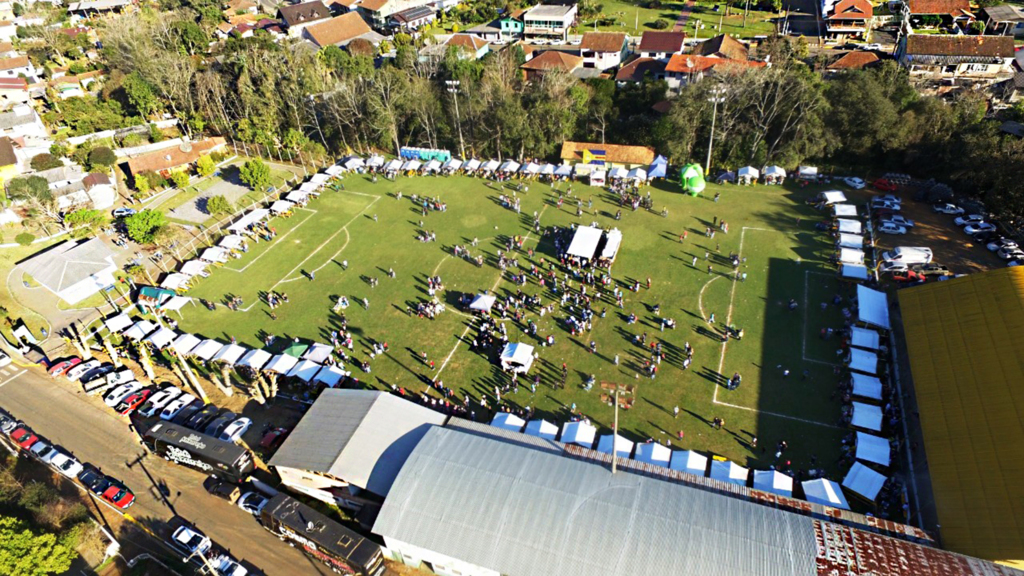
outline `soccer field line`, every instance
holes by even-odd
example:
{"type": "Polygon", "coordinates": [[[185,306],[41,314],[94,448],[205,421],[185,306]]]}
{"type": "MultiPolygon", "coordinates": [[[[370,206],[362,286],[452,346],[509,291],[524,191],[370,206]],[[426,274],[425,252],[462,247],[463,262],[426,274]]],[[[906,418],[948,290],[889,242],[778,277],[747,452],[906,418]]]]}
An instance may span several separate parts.
{"type": "Polygon", "coordinates": [[[304,209],[312,213],[293,228],[284,234],[274,242],[272,244],[267,250],[260,254],[251,261],[241,268],[236,268],[225,266],[222,268],[240,273],[245,272],[249,267],[258,261],[275,247],[288,236],[298,229],[316,214],[317,210],[308,209],[304,209]]]}
{"type": "Polygon", "coordinates": [[[708,286],[716,280],[725,276],[723,275],[717,275],[706,283],[702,288],[699,294],[698,301],[698,309],[701,316],[703,320],[707,321],[707,316],[704,311],[702,303],[704,292],[708,286]]]}
{"type": "Polygon", "coordinates": [[[809,286],[808,279],[811,274],[826,276],[832,276],[823,272],[805,270],[804,295],[803,325],[802,342],[802,359],[807,362],[816,363],[835,367],[835,363],[807,357],[806,348],[808,337],[808,328],[807,323],[810,315],[809,300],[809,286]]]}
{"type": "Polygon", "coordinates": [[[843,429],[842,427],[835,425],[783,414],[728,403],[716,400],[715,404],[728,407],[772,416],[802,422],[808,424],[835,429],[843,429]]]}

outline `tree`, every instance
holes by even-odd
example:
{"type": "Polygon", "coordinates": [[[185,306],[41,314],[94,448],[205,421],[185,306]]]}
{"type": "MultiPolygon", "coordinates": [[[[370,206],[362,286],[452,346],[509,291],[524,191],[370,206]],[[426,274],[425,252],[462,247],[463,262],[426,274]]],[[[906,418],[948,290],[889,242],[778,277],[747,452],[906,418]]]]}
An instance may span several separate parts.
{"type": "Polygon", "coordinates": [[[197,161],[196,167],[198,175],[202,177],[206,177],[212,175],[215,171],[216,165],[209,155],[205,155],[200,157],[197,161]]]}
{"type": "Polygon", "coordinates": [[[64,221],[65,225],[71,228],[83,228],[87,231],[94,231],[107,224],[107,220],[106,216],[101,210],[85,209],[79,209],[64,216],[64,221]]]}
{"type": "Polygon", "coordinates": [[[64,143],[60,142],[56,142],[50,146],[49,153],[53,156],[57,158],[62,158],[67,156],[69,151],[67,147],[64,143]]]}
{"type": "Polygon", "coordinates": [[[184,188],[188,185],[189,181],[189,177],[188,173],[184,170],[179,170],[171,173],[170,178],[176,188],[184,188]]]}
{"type": "Polygon", "coordinates": [[[33,170],[42,171],[60,167],[63,166],[63,162],[58,158],[48,153],[44,153],[34,156],[29,163],[33,170]]]}
{"type": "Polygon", "coordinates": [[[269,166],[259,158],[246,161],[240,170],[240,180],[254,190],[261,191],[267,188],[270,182],[271,172],[269,166]]]}
{"type": "Polygon", "coordinates": [[[16,200],[27,201],[33,199],[48,200],[52,200],[52,195],[49,189],[49,184],[46,179],[40,176],[32,175],[33,176],[15,178],[10,180],[7,187],[7,193],[9,198],[16,200]]]}
{"type": "Polygon", "coordinates": [[[233,208],[230,202],[222,195],[216,195],[207,199],[206,206],[207,212],[214,215],[227,214],[232,212],[233,208]]]}
{"type": "Polygon", "coordinates": [[[145,173],[142,173],[134,175],[133,180],[134,186],[138,192],[144,194],[150,190],[150,186],[149,181],[145,173]]]}
{"type": "Polygon", "coordinates": [[[16,235],[15,240],[18,244],[23,246],[27,246],[31,245],[34,241],[36,237],[30,233],[24,232],[16,235]]]}
{"type": "Polygon", "coordinates": [[[200,51],[205,51],[209,43],[209,37],[202,27],[194,22],[186,20],[175,22],[174,27],[178,35],[181,49],[186,53],[190,55],[194,55],[200,51]]]}
{"type": "Polygon", "coordinates": [[[129,238],[138,243],[143,244],[149,244],[153,242],[160,229],[166,225],[166,218],[163,212],[157,210],[147,209],[127,217],[124,221],[129,238]]]}
{"type": "Polygon", "coordinates": [[[72,562],[78,555],[74,548],[74,538],[47,533],[38,534],[32,531],[24,521],[11,516],[0,516],[0,573],[10,576],[44,576],[50,574],[60,574],[69,570],[72,562]]]}
{"type": "Polygon", "coordinates": [[[115,154],[110,148],[104,146],[100,146],[90,150],[88,157],[88,163],[92,166],[102,166],[108,168],[117,163],[117,158],[115,154]]]}
{"type": "Polygon", "coordinates": [[[122,87],[128,100],[135,109],[139,116],[147,118],[156,111],[159,101],[155,90],[151,84],[137,71],[127,75],[122,83],[122,87]]]}

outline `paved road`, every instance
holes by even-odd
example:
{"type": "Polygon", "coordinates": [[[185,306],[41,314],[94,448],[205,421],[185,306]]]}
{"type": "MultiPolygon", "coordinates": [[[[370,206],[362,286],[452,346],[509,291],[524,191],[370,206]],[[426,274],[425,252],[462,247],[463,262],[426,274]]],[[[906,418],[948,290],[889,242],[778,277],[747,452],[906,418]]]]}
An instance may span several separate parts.
{"type": "MultiPolygon", "coordinates": [[[[331,572],[266,532],[252,516],[225,501],[209,495],[202,487],[203,474],[175,465],[146,453],[135,435],[127,427],[127,421],[117,416],[99,400],[85,395],[68,382],[52,380],[36,369],[26,369],[10,365],[0,369],[0,406],[30,426],[38,433],[72,452],[78,459],[101,468],[103,472],[123,480],[136,494],[136,504],[128,511],[138,522],[166,538],[183,519],[195,525],[250,569],[255,568],[269,576],[327,574],[331,572]],[[157,487],[163,487],[168,497],[164,501],[157,487]]],[[[96,510],[101,521],[114,512],[100,505],[96,510]]]]}

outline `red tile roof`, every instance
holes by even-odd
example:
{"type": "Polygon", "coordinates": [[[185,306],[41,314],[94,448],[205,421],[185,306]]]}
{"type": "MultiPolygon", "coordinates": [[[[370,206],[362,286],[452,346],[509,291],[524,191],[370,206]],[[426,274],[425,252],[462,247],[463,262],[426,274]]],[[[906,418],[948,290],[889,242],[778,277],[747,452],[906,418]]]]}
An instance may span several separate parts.
{"type": "Polygon", "coordinates": [[[137,156],[128,160],[129,171],[134,175],[144,172],[159,172],[165,170],[172,169],[195,162],[202,155],[226,146],[226,140],[221,137],[215,137],[196,142],[191,142],[186,152],[181,146],[172,146],[137,156]]]}
{"type": "Polygon", "coordinates": [[[568,71],[574,70],[582,65],[583,59],[579,56],[562,51],[550,50],[542,53],[522,65],[521,68],[525,70],[540,71],[554,69],[562,69],[568,71]]]}
{"type": "Polygon", "coordinates": [[[488,42],[472,35],[466,34],[455,34],[445,43],[450,46],[454,46],[463,49],[472,53],[475,53],[489,44],[488,42]]]}
{"type": "Polygon", "coordinates": [[[737,68],[762,67],[766,65],[764,62],[710,57],[691,54],[677,54],[672,56],[665,68],[666,72],[687,74],[703,72],[716,68],[737,68]]]}
{"type": "Polygon", "coordinates": [[[19,78],[0,78],[0,90],[27,90],[28,86],[27,81],[23,78],[17,77],[19,78]]]}
{"type": "Polygon", "coordinates": [[[664,62],[651,58],[640,57],[633,60],[622,66],[615,76],[615,80],[621,82],[629,81],[634,82],[639,82],[643,81],[646,75],[654,76],[665,71],[666,66],[664,62]]]}
{"type": "Polygon", "coordinates": [[[643,33],[639,46],[639,52],[658,52],[673,53],[681,51],[686,37],[685,33],[681,32],[667,31],[647,31],[643,33]]]}
{"type": "Polygon", "coordinates": [[[351,12],[308,27],[305,31],[319,47],[324,47],[346,42],[370,32],[370,28],[358,13],[351,12]]]}
{"type": "Polygon", "coordinates": [[[920,15],[960,15],[964,12],[971,13],[971,7],[968,0],[909,0],[908,3],[911,14],[920,15]]]}
{"type": "Polygon", "coordinates": [[[870,19],[873,15],[873,8],[871,4],[868,0],[842,0],[836,4],[832,14],[828,16],[828,20],[849,20],[870,19]]]}
{"type": "Polygon", "coordinates": [[[1012,36],[987,36],[912,34],[907,36],[906,53],[912,55],[966,56],[982,57],[1013,58],[1015,53],[1014,40],[1012,36]]]}
{"type": "Polygon", "coordinates": [[[0,70],[10,70],[24,67],[29,64],[29,58],[26,56],[18,56],[16,57],[0,59],[0,70]]]}
{"type": "Polygon", "coordinates": [[[827,69],[832,70],[861,69],[875,64],[880,62],[880,58],[874,52],[866,51],[852,51],[844,54],[828,65],[827,69]]]}
{"type": "Polygon", "coordinates": [[[583,34],[580,49],[600,52],[618,52],[622,50],[626,40],[626,34],[613,32],[588,32],[583,34]]]}
{"type": "Polygon", "coordinates": [[[699,44],[695,50],[695,54],[706,56],[715,56],[735,60],[748,60],[748,51],[747,47],[738,41],[731,37],[723,34],[710,39],[699,44]]]}

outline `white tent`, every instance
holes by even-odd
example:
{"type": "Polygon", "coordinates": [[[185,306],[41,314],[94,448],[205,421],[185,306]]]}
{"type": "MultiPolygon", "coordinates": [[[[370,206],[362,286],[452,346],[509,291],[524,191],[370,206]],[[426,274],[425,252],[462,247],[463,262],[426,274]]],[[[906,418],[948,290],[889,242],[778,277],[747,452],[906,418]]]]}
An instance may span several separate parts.
{"type": "Polygon", "coordinates": [[[250,351],[244,355],[238,363],[238,365],[252,368],[254,370],[259,370],[270,361],[271,356],[267,351],[256,349],[250,351]]]}
{"type": "Polygon", "coordinates": [[[471,159],[464,164],[463,169],[467,172],[471,172],[475,171],[479,169],[481,165],[481,161],[476,159],[471,159]]]}
{"type": "Polygon", "coordinates": [[[588,226],[580,226],[576,230],[572,240],[566,253],[571,256],[573,256],[590,259],[594,258],[597,248],[603,234],[601,229],[588,226]]]}
{"type": "Polygon", "coordinates": [[[185,296],[174,296],[162,306],[162,310],[167,311],[178,311],[187,304],[192,302],[192,298],[185,296]]]}
{"type": "Polygon", "coordinates": [[[309,182],[305,182],[299,186],[298,191],[313,195],[317,195],[319,194],[317,185],[313,183],[309,182]]]}
{"type": "Polygon", "coordinates": [[[309,181],[310,182],[319,187],[323,187],[330,180],[330,176],[324,173],[319,173],[312,176],[309,181]]]}
{"type": "Polygon", "coordinates": [[[241,235],[231,234],[222,238],[218,244],[218,246],[228,249],[233,249],[231,250],[239,249],[245,244],[245,240],[241,235]]]}
{"type": "Polygon", "coordinates": [[[863,226],[860,221],[849,219],[838,219],[837,224],[839,233],[854,234],[858,235],[863,234],[863,226]]]}
{"type": "Polygon", "coordinates": [[[635,460],[649,464],[668,467],[672,456],[672,451],[667,447],[656,442],[647,442],[638,445],[635,454],[635,460]]]}
{"type": "Polygon", "coordinates": [[[871,289],[861,285],[857,286],[858,310],[859,320],[866,323],[888,330],[890,327],[889,313],[886,294],[880,291],[871,289]]]}
{"type": "Polygon", "coordinates": [[[863,249],[864,245],[864,236],[853,234],[839,234],[838,246],[842,248],[863,249]]]}
{"type": "Polygon", "coordinates": [[[171,273],[161,282],[160,287],[165,289],[176,290],[186,288],[191,278],[190,276],[179,273],[171,273]]]}
{"type": "Polygon", "coordinates": [[[500,412],[495,415],[490,424],[492,426],[514,432],[519,432],[522,430],[526,423],[523,419],[513,414],[505,412],[500,412]]]}
{"type": "Polygon", "coordinates": [[[878,332],[874,330],[858,327],[852,327],[851,341],[851,345],[854,346],[871,350],[878,350],[880,346],[880,337],[878,332]]]}
{"type": "Polygon", "coordinates": [[[492,172],[498,169],[499,165],[499,162],[495,160],[489,160],[480,165],[480,170],[486,172],[492,172]]]}
{"type": "Polygon", "coordinates": [[[745,486],[749,475],[749,470],[731,461],[712,460],[709,477],[720,481],[727,482],[742,486],[745,486]]]}
{"type": "Polygon", "coordinates": [[[489,312],[496,301],[496,297],[492,295],[478,294],[473,300],[470,305],[470,309],[481,312],[489,312]]]}
{"type": "Polygon", "coordinates": [[[840,248],[839,255],[840,262],[844,264],[849,264],[860,265],[864,263],[865,255],[864,251],[862,250],[851,248],[840,248]]]}
{"type": "Polygon", "coordinates": [[[535,174],[539,173],[541,169],[540,165],[533,162],[528,162],[527,164],[521,167],[520,172],[527,174],[535,174]]]}
{"type": "Polygon", "coordinates": [[[146,337],[144,341],[153,345],[157,350],[162,349],[169,345],[178,335],[172,330],[166,327],[161,326],[146,337]]]}
{"type": "Polygon", "coordinates": [[[384,157],[377,155],[373,155],[366,162],[367,166],[372,167],[379,167],[384,165],[385,161],[384,157]]]}
{"type": "Polygon", "coordinates": [[[877,432],[881,432],[883,415],[881,407],[874,405],[857,402],[852,402],[852,416],[851,425],[855,427],[877,432]]]}
{"type": "Polygon", "coordinates": [[[839,484],[823,478],[813,480],[805,481],[801,484],[804,492],[805,500],[810,502],[845,510],[849,510],[849,506],[839,484]]]}
{"type": "Polygon", "coordinates": [[[344,167],[349,170],[355,170],[364,167],[366,163],[363,159],[354,156],[347,159],[344,163],[344,167]]]}
{"type": "Polygon", "coordinates": [[[541,168],[540,173],[544,175],[553,175],[557,168],[555,165],[548,163],[541,168]]]}
{"type": "MultiPolygon", "coordinates": [[[[614,449],[616,457],[625,458],[630,458],[635,444],[619,435],[615,435],[614,440],[614,449]]],[[[612,454],[613,448],[613,435],[603,435],[598,438],[597,451],[607,454],[612,454]]]]}
{"type": "Polygon", "coordinates": [[[832,206],[834,210],[834,215],[838,217],[857,217],[857,209],[855,205],[851,204],[836,204],[832,206]]]}
{"type": "Polygon", "coordinates": [[[671,462],[669,467],[673,470],[686,472],[700,476],[705,476],[707,473],[707,466],[708,458],[702,454],[689,450],[684,451],[674,451],[672,455],[671,462]]]}
{"type": "Polygon", "coordinates": [[[186,261],[181,267],[180,272],[189,276],[199,275],[205,272],[209,264],[197,259],[186,261]]]}
{"type": "Polygon", "coordinates": [[[387,163],[384,167],[384,171],[397,171],[401,169],[403,164],[399,159],[393,159],[387,163]]]}
{"type": "Polygon", "coordinates": [[[859,462],[855,462],[841,485],[846,488],[862,496],[870,501],[874,501],[884,485],[886,481],[886,477],[859,462]]]}
{"type": "Polygon", "coordinates": [[[435,159],[427,162],[424,166],[424,170],[427,172],[437,172],[441,170],[442,166],[441,162],[435,159]]]}
{"type": "Polygon", "coordinates": [[[317,383],[322,383],[332,388],[338,385],[341,380],[350,374],[350,372],[345,371],[338,367],[333,365],[329,366],[323,366],[313,380],[317,383]]]}
{"type": "Polygon", "coordinates": [[[828,205],[842,203],[846,202],[847,200],[843,192],[836,190],[829,191],[826,191],[819,193],[818,197],[828,205]]]}
{"type": "Polygon", "coordinates": [[[261,221],[269,215],[269,210],[260,208],[249,212],[237,221],[227,228],[228,230],[234,232],[244,231],[251,225],[261,221]]]}
{"type": "Polygon", "coordinates": [[[196,346],[191,350],[190,354],[203,360],[209,360],[221,351],[226,346],[215,340],[211,339],[206,339],[196,346]]]}
{"type": "Polygon", "coordinates": [[[284,375],[288,373],[298,362],[298,359],[293,356],[286,354],[278,354],[271,359],[263,368],[264,370],[284,375]]]}
{"type": "Polygon", "coordinates": [[[798,169],[798,177],[805,179],[816,179],[818,175],[818,171],[817,167],[807,166],[799,166],[798,169]]]}
{"type": "Polygon", "coordinates": [[[843,278],[858,280],[867,280],[869,276],[866,266],[853,264],[841,265],[841,274],[843,278]]]}
{"type": "Polygon", "coordinates": [[[878,400],[882,400],[882,382],[876,377],[871,376],[855,372],[852,373],[853,387],[853,395],[871,399],[878,400]]]}
{"type": "Polygon", "coordinates": [[[464,164],[462,160],[455,158],[451,158],[444,164],[443,169],[453,171],[460,169],[464,164]]]}
{"type": "Polygon", "coordinates": [[[223,263],[228,261],[229,253],[226,249],[219,247],[211,247],[204,250],[199,259],[212,263],[223,263]]]}
{"type": "Polygon", "coordinates": [[[596,434],[596,428],[588,423],[581,421],[567,423],[563,426],[561,436],[561,442],[567,444],[574,444],[588,448],[592,448],[596,434]]]}
{"type": "Polygon", "coordinates": [[[567,177],[572,175],[573,171],[573,166],[568,164],[564,164],[557,167],[554,173],[555,176],[562,177],[567,177]]]}
{"type": "Polygon", "coordinates": [[[270,207],[271,212],[279,214],[291,211],[294,206],[293,203],[286,200],[276,200],[270,207]]]}
{"type": "Polygon", "coordinates": [[[746,179],[752,181],[757,180],[760,176],[760,172],[755,168],[751,166],[747,166],[739,169],[737,172],[738,179],[742,180],[746,179]]]}
{"type": "Polygon", "coordinates": [[[171,348],[179,355],[187,355],[201,342],[199,338],[191,334],[185,333],[178,336],[171,344],[171,348]]]}
{"type": "Polygon", "coordinates": [[[499,171],[502,172],[508,172],[510,173],[518,171],[521,165],[513,160],[507,160],[500,166],[499,171]]]}
{"type": "Polygon", "coordinates": [[[753,488],[762,491],[776,494],[787,497],[792,497],[793,487],[793,478],[775,470],[755,470],[753,474],[753,488]]]}
{"type": "Polygon", "coordinates": [[[146,320],[139,320],[124,332],[124,336],[133,341],[140,341],[144,338],[156,328],[156,325],[146,320]]]}
{"type": "Polygon", "coordinates": [[[313,343],[301,357],[304,360],[309,360],[319,364],[323,364],[330,358],[333,351],[333,347],[323,344],[317,343],[313,343]]]}
{"type": "MultiPolygon", "coordinates": [[[[212,357],[212,361],[221,362],[233,366],[244,356],[248,353],[246,348],[236,344],[227,344],[216,350],[212,357]]],[[[209,340],[203,343],[204,346],[208,342],[213,342],[219,345],[217,342],[209,340]]]]}
{"type": "Polygon", "coordinates": [[[891,448],[888,440],[882,437],[857,431],[856,436],[856,459],[877,464],[884,466],[889,466],[891,461],[891,448]]]}
{"type": "Polygon", "coordinates": [[[304,191],[300,190],[294,190],[285,195],[285,200],[292,202],[296,204],[302,204],[308,201],[308,193],[304,191]]]}
{"type": "Polygon", "coordinates": [[[605,171],[601,170],[596,170],[591,172],[589,176],[589,182],[591,186],[604,186],[606,182],[606,175],[605,171]]]}
{"type": "Polygon", "coordinates": [[[622,167],[613,167],[608,173],[608,177],[616,179],[623,179],[627,177],[628,173],[626,169],[622,167]]]}
{"type": "Polygon", "coordinates": [[[607,241],[601,252],[600,257],[607,260],[614,260],[621,245],[622,239],[622,232],[616,228],[614,228],[607,233],[607,241]]]}
{"type": "Polygon", "coordinates": [[[120,333],[133,324],[133,320],[127,315],[122,313],[111,318],[104,320],[104,324],[111,333],[120,333]]]}
{"type": "Polygon", "coordinates": [[[322,367],[320,364],[309,360],[301,360],[294,365],[286,374],[287,377],[294,377],[299,379],[304,382],[308,382],[313,379],[322,367]]]}
{"type": "Polygon", "coordinates": [[[533,362],[533,355],[534,347],[526,344],[518,343],[508,343],[505,347],[500,358],[500,362],[503,369],[510,370],[517,373],[527,373],[533,362]]]}
{"type": "Polygon", "coordinates": [[[524,431],[526,434],[554,441],[556,439],[559,430],[557,426],[542,419],[539,419],[528,422],[524,431]]]}
{"type": "Polygon", "coordinates": [[[779,176],[784,177],[787,175],[786,171],[782,168],[778,166],[772,165],[774,166],[768,166],[764,171],[764,176],[779,176]]]}
{"type": "Polygon", "coordinates": [[[333,165],[328,167],[324,170],[324,174],[331,176],[337,176],[343,173],[347,168],[340,165],[333,165]]]}
{"type": "Polygon", "coordinates": [[[868,351],[857,348],[850,348],[848,360],[850,369],[872,375],[878,374],[878,358],[875,352],[868,351]]]}
{"type": "Polygon", "coordinates": [[[633,180],[643,182],[647,181],[648,177],[647,171],[643,168],[637,167],[630,170],[627,174],[626,178],[633,180]]]}

